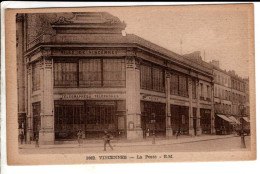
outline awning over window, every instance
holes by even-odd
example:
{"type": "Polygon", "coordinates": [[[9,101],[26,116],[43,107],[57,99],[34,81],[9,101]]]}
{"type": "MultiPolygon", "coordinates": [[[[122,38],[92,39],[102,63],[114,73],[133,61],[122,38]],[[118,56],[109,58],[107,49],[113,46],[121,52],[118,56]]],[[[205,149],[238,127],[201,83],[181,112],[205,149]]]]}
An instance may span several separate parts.
{"type": "Polygon", "coordinates": [[[230,116],[229,119],[233,120],[236,124],[241,124],[234,116],[230,116]]]}
{"type": "Polygon", "coordinates": [[[217,116],[218,116],[226,121],[230,122],[231,123],[235,123],[235,122],[227,117],[228,116],[217,114],[217,116]]]}
{"type": "Polygon", "coordinates": [[[249,117],[244,117],[242,118],[246,121],[249,122],[251,121],[247,118],[249,117]]]}

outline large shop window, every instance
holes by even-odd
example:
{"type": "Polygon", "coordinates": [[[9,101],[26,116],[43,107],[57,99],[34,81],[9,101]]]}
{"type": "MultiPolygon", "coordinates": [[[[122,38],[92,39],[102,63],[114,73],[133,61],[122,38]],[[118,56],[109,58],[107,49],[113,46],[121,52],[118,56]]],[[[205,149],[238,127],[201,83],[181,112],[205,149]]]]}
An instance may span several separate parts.
{"type": "Polygon", "coordinates": [[[188,134],[189,128],[189,107],[184,106],[172,105],[171,106],[171,122],[172,128],[174,133],[177,133],[179,129],[182,133],[183,134],[188,134]]]}
{"type": "Polygon", "coordinates": [[[170,93],[174,95],[185,96],[183,97],[188,97],[188,81],[187,77],[181,75],[175,74],[173,73],[171,76],[170,89],[170,93]]]}
{"type": "Polygon", "coordinates": [[[211,110],[207,109],[200,109],[200,113],[201,117],[200,122],[201,120],[201,125],[202,133],[205,134],[210,134],[211,132],[211,110]]]}
{"type": "Polygon", "coordinates": [[[163,68],[160,67],[152,64],[146,63],[141,65],[141,88],[144,89],[152,90],[157,91],[164,92],[165,90],[164,76],[164,72],[163,68]]]}
{"type": "Polygon", "coordinates": [[[124,87],[126,79],[125,66],[125,59],[82,59],[74,62],[55,62],[54,67],[54,77],[55,81],[54,83],[56,87],[66,87],[64,86],[71,87],[100,87],[104,86],[105,87],[124,87]]]}
{"type": "Polygon", "coordinates": [[[121,136],[125,131],[125,102],[121,101],[55,101],[55,139],[76,139],[78,130],[82,130],[83,134],[83,138],[101,138],[104,134],[104,130],[108,130],[115,136],[121,136]]]}
{"type": "Polygon", "coordinates": [[[166,115],[165,117],[166,109],[166,105],[162,103],[152,102],[141,102],[141,110],[142,114],[141,119],[141,125],[143,130],[144,136],[144,138],[147,134],[145,133],[150,133],[155,129],[156,136],[160,135],[163,136],[165,135],[166,125],[166,115]],[[152,123],[153,118],[152,114],[155,114],[155,118],[156,122],[154,123],[152,123]]]}
{"type": "Polygon", "coordinates": [[[78,76],[78,67],[76,62],[55,62],[54,65],[54,85],[60,87],[58,86],[64,87],[62,86],[73,87],[77,86],[78,76]]]}
{"type": "Polygon", "coordinates": [[[32,66],[32,87],[33,91],[39,90],[40,88],[40,62],[36,62],[38,63],[34,63],[32,66]]]}

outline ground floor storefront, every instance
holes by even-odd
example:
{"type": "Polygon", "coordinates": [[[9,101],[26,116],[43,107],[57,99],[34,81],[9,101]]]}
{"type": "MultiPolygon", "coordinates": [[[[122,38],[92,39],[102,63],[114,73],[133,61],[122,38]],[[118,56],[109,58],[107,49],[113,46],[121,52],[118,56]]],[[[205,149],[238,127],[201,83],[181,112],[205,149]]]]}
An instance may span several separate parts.
{"type": "Polygon", "coordinates": [[[55,140],[66,140],[77,139],[77,133],[80,129],[83,133],[83,138],[89,139],[94,138],[102,138],[104,135],[104,130],[107,130],[111,133],[116,137],[125,137],[126,132],[125,129],[125,101],[107,101],[55,101],[55,112],[54,116],[55,128],[55,140]]]}
{"type": "MultiPolygon", "coordinates": [[[[41,108],[41,102],[36,102],[32,103],[32,127],[31,140],[35,141],[40,138],[40,132],[45,130],[46,124],[53,125],[53,136],[54,141],[64,141],[77,140],[79,131],[82,130],[82,139],[102,139],[105,130],[109,131],[115,139],[128,139],[128,131],[132,128],[128,126],[127,115],[127,108],[125,100],[53,100],[54,107],[53,118],[48,120],[51,123],[42,123],[41,108]]],[[[170,117],[167,113],[167,107],[166,103],[160,102],[144,101],[140,101],[140,125],[142,134],[140,138],[143,139],[150,137],[154,135],[157,137],[166,137],[168,128],[172,132],[171,136],[175,136],[178,132],[183,135],[188,135],[197,136],[201,134],[211,134],[212,123],[211,120],[211,110],[200,108],[200,117],[197,116],[198,112],[194,106],[191,110],[188,106],[170,104],[170,117]]],[[[139,120],[132,120],[133,124],[137,124],[139,120]]]]}

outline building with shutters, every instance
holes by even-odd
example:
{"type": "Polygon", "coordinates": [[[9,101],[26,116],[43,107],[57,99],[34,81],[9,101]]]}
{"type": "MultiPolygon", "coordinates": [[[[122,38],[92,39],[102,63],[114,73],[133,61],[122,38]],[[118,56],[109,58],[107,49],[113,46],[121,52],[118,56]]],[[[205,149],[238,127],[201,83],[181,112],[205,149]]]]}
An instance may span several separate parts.
{"type": "Polygon", "coordinates": [[[155,130],[156,136],[171,137],[179,130],[186,135],[214,134],[214,111],[213,92],[214,88],[213,79],[213,69],[211,65],[204,63],[199,63],[154,44],[133,34],[121,35],[127,25],[116,17],[104,12],[83,12],[77,13],[27,14],[18,14],[16,19],[17,35],[18,110],[19,127],[25,134],[27,142],[33,141],[38,135],[40,143],[53,143],[57,141],[76,140],[78,130],[82,130],[84,139],[102,138],[104,130],[109,130],[117,139],[142,139],[151,135],[151,131],[155,130]],[[150,121],[155,119],[155,123],[150,121]]]}

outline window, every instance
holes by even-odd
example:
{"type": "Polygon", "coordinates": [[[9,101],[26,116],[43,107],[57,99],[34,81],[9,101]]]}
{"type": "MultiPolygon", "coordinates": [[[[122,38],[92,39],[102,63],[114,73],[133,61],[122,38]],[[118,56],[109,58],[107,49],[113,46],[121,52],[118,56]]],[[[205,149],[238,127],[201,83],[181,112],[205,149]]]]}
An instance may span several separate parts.
{"type": "Polygon", "coordinates": [[[54,85],[57,86],[64,86],[73,87],[77,86],[78,80],[78,73],[77,62],[55,62],[54,65],[54,85]]]}
{"type": "MultiPolygon", "coordinates": [[[[171,77],[170,88],[171,94],[176,95],[178,95],[186,97],[188,96],[188,81],[187,77],[180,75],[176,74],[172,74],[171,77]]],[[[192,85],[193,97],[196,97],[196,82],[194,81],[193,80],[192,85]]]]}
{"type": "Polygon", "coordinates": [[[101,71],[101,59],[83,59],[79,61],[79,86],[101,86],[102,84],[101,71]]]}
{"type": "Polygon", "coordinates": [[[40,88],[40,62],[36,62],[38,63],[34,63],[32,66],[32,87],[33,91],[39,90],[40,88]]]}
{"type": "Polygon", "coordinates": [[[152,70],[150,65],[146,64],[142,64],[141,67],[141,88],[146,89],[152,89],[152,73],[151,69],[152,70]]]}
{"type": "Polygon", "coordinates": [[[196,81],[194,80],[192,80],[192,98],[195,99],[196,97],[196,81]]]}
{"type": "Polygon", "coordinates": [[[125,82],[126,78],[125,73],[125,60],[123,59],[103,59],[103,86],[116,86],[121,87],[125,86],[125,82]]]}
{"type": "Polygon", "coordinates": [[[199,96],[204,97],[204,93],[203,84],[201,82],[200,87],[201,91],[201,95],[199,96]]]}
{"type": "Polygon", "coordinates": [[[207,85],[207,98],[211,98],[211,90],[209,85],[207,85]]]}
{"type": "Polygon", "coordinates": [[[179,76],[179,95],[187,97],[185,96],[188,96],[188,88],[187,81],[187,77],[181,76],[179,76]]]}
{"type": "Polygon", "coordinates": [[[214,92],[214,97],[218,97],[218,90],[216,86],[215,85],[214,92]]]}
{"type": "Polygon", "coordinates": [[[146,89],[148,89],[163,92],[165,91],[164,76],[164,72],[163,68],[162,68],[158,66],[153,65],[153,64],[146,63],[141,65],[141,88],[146,89]]]}
{"type": "Polygon", "coordinates": [[[103,86],[108,87],[121,87],[125,86],[126,75],[125,70],[125,59],[82,59],[78,60],[69,62],[62,61],[54,63],[54,85],[57,87],[85,87],[99,87],[103,86]]]}
{"type": "Polygon", "coordinates": [[[179,85],[179,76],[176,74],[171,74],[170,87],[170,93],[174,95],[178,95],[178,93],[179,89],[178,91],[179,85]]]}
{"type": "Polygon", "coordinates": [[[163,91],[165,90],[164,85],[164,72],[162,68],[157,67],[153,66],[152,70],[153,80],[152,78],[153,86],[153,90],[158,91],[163,91]]]}

